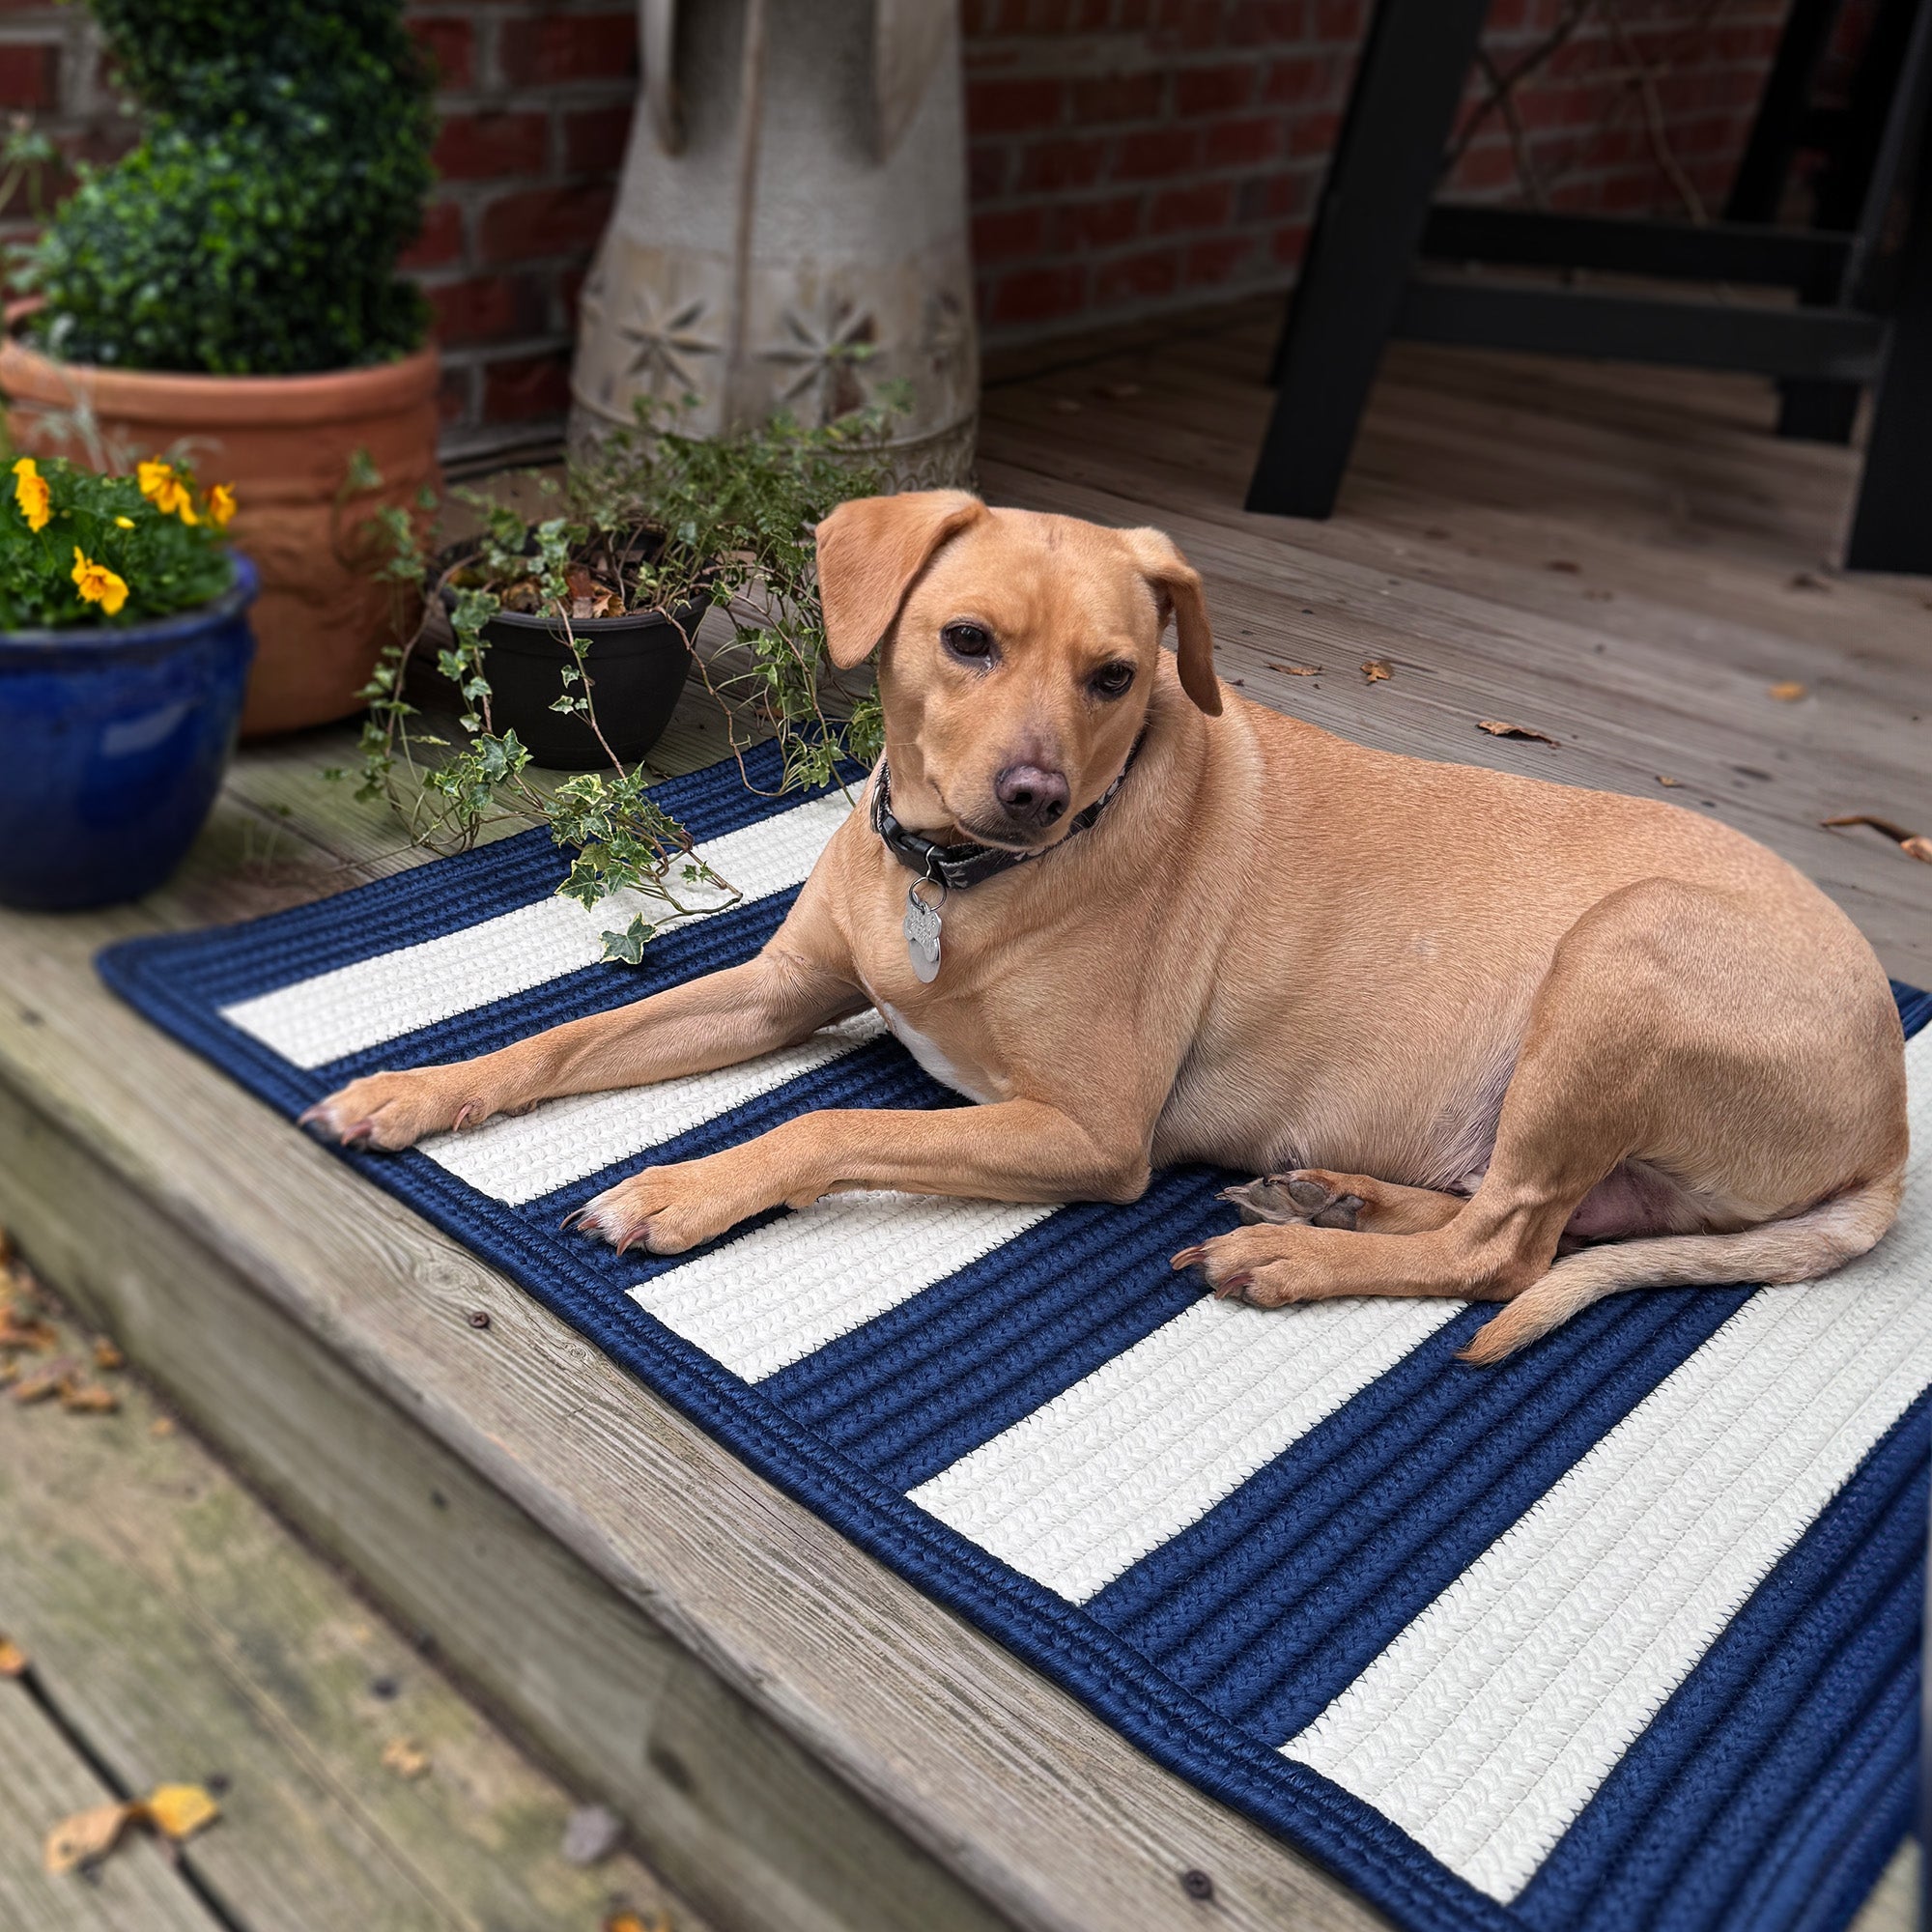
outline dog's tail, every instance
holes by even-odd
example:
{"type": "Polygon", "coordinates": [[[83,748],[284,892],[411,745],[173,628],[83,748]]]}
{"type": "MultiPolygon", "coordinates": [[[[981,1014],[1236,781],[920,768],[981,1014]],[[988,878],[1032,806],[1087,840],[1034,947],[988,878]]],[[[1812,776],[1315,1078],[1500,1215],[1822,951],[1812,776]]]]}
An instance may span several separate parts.
{"type": "Polygon", "coordinates": [[[1792,1284],[1825,1275],[1871,1248],[1893,1222],[1903,1188],[1903,1166],[1884,1179],[1860,1185],[1795,1215],[1731,1234],[1661,1236],[1592,1246],[1556,1260],[1548,1273],[1520,1293],[1472,1337],[1460,1358],[1480,1365],[1493,1364],[1606,1295],[1635,1288],[1734,1283],[1792,1284]]]}

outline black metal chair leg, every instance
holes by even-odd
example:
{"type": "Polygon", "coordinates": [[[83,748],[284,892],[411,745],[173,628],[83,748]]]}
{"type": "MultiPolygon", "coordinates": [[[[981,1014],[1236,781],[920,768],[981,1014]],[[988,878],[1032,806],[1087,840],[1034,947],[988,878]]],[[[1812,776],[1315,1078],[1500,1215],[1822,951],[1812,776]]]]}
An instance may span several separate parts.
{"type": "Polygon", "coordinates": [[[1379,0],[1276,360],[1277,395],[1246,501],[1249,511],[1323,518],[1331,513],[1373,379],[1406,287],[1486,12],[1488,0],[1379,0]]]}
{"type": "Polygon", "coordinates": [[[1810,97],[1817,70],[1844,0],[1792,0],[1773,68],[1767,79],[1749,137],[1725,206],[1723,219],[1733,222],[1776,222],[1790,170],[1810,112],[1810,97]]]}
{"type": "Polygon", "coordinates": [[[1847,568],[1932,575],[1932,139],[1921,139],[1913,187],[1912,218],[1900,257],[1897,303],[1875,392],[1871,429],[1846,557],[1847,568]]]}

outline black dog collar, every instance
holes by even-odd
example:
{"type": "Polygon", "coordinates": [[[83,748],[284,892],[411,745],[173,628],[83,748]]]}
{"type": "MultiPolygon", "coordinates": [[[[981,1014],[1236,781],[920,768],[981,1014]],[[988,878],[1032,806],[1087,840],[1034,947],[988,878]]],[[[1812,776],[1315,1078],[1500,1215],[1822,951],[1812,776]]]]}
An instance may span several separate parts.
{"type": "MultiPolygon", "coordinates": [[[[871,823],[876,834],[905,867],[951,890],[963,889],[1058,849],[1065,839],[1039,851],[1014,851],[975,842],[942,845],[903,826],[891,810],[888,766],[882,757],[876,776],[871,799],[871,823]]],[[[1119,791],[1141,752],[1146,730],[1137,738],[1120,774],[1102,796],[1075,815],[1065,838],[1069,838],[1092,827],[1119,791]]]]}

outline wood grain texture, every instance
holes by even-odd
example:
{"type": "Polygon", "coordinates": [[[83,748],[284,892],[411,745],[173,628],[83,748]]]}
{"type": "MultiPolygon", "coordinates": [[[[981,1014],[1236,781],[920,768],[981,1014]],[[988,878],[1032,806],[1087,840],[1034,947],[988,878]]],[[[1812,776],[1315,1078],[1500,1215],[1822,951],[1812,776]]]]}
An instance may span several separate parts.
{"type": "MultiPolygon", "coordinates": [[[[482,1932],[492,1927],[593,1925],[616,1897],[647,1916],[669,1904],[679,1926],[702,1932],[698,1918],[628,1854],[581,1870],[559,1855],[571,1797],[524,1759],[414,1651],[185,1432],[166,1423],[149,1391],[126,1375],[100,1378],[120,1395],[119,1412],[94,1417],[0,1402],[0,1625],[28,1650],[38,1688],[122,1788],[139,1792],[171,1780],[218,1783],[222,1820],[181,1849],[182,1864],[246,1927],[335,1932],[347,1924],[406,1932],[482,1932]],[[395,1738],[417,1743],[430,1756],[422,1776],[405,1780],[381,1760],[395,1738]]],[[[86,1338],[65,1327],[60,1351],[86,1358],[86,1338]]]]}
{"type": "Polygon", "coordinates": [[[14,1932],[219,1932],[219,1920],[151,1840],[133,1835],[90,1873],[46,1874],[42,1863],[45,1833],[73,1812],[114,1801],[116,1796],[91,1771],[22,1683],[0,1680],[0,1924],[14,1932]]]}

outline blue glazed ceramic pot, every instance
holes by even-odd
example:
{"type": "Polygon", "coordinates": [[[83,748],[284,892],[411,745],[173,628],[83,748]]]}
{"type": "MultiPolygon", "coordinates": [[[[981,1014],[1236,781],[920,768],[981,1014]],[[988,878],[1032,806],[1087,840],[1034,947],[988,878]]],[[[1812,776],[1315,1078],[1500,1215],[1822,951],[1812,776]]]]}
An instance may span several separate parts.
{"type": "Polygon", "coordinates": [[[219,599],[196,611],[133,626],[0,632],[0,904],[34,910],[76,909],[133,899],[161,883],[181,861],[209,814],[234,746],[254,640],[246,613],[259,586],[254,565],[236,554],[234,584],[219,599]]]}

